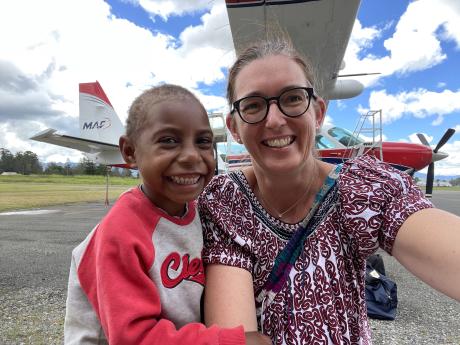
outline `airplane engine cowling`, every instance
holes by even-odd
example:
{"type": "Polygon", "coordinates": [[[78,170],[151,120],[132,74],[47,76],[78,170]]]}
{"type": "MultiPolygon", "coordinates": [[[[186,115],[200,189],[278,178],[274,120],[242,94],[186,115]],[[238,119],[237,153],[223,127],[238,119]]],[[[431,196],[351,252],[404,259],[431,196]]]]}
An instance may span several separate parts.
{"type": "Polygon", "coordinates": [[[358,96],[364,90],[364,85],[360,82],[356,80],[350,79],[343,80],[336,80],[334,87],[331,90],[325,97],[330,100],[342,99],[346,99],[358,96]]]}

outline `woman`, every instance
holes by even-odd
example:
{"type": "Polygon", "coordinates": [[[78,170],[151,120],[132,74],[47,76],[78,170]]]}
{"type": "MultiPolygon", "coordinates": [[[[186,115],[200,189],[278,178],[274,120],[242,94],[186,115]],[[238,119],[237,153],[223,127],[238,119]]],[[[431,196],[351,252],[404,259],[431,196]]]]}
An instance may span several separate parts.
{"type": "Polygon", "coordinates": [[[295,51],[288,41],[280,39],[261,42],[243,52],[230,70],[227,93],[231,111],[227,118],[227,125],[236,141],[245,145],[252,158],[252,166],[226,176],[216,176],[199,199],[205,239],[204,260],[207,264],[206,274],[205,317],[207,323],[231,327],[242,323],[247,331],[258,329],[270,336],[274,344],[370,344],[371,340],[364,297],[364,274],[366,258],[380,247],[396,257],[405,267],[430,285],[460,301],[460,218],[434,208],[408,176],[371,157],[359,157],[336,167],[316,159],[314,148],[315,130],[319,128],[325,116],[325,102],[315,91],[315,82],[312,69],[295,51]]]}

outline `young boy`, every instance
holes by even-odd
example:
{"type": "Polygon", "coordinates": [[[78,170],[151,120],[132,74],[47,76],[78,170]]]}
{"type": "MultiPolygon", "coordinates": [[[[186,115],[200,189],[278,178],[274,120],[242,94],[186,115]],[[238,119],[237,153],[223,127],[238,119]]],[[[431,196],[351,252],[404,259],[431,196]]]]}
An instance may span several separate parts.
{"type": "Polygon", "coordinates": [[[216,326],[208,328],[198,323],[200,319],[200,302],[205,280],[201,258],[202,242],[202,231],[194,200],[212,177],[215,167],[213,155],[213,136],[205,109],[195,96],[184,88],[173,85],[163,85],[146,91],[133,102],[129,111],[126,133],[120,139],[120,150],[128,165],[139,170],[143,181],[141,185],[124,193],[105,217],[73,252],[69,281],[64,332],[65,344],[246,344],[245,339],[254,344],[263,344],[267,339],[256,333],[244,333],[243,328],[223,329],[216,326]]]}

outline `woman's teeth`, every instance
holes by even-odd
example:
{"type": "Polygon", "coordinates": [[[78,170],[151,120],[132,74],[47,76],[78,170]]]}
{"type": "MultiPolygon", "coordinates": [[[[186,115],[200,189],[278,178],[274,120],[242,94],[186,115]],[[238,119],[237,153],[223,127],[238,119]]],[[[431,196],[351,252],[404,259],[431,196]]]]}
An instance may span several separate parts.
{"type": "Polygon", "coordinates": [[[270,147],[275,147],[280,148],[288,145],[292,143],[293,142],[293,138],[294,137],[290,136],[289,137],[273,139],[264,141],[265,144],[270,147]]]}

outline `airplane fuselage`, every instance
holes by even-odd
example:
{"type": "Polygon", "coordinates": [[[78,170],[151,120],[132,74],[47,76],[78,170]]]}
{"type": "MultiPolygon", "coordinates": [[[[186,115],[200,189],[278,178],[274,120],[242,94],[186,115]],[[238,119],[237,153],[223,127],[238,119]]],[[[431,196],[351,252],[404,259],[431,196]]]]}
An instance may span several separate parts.
{"type": "MultiPolygon", "coordinates": [[[[371,155],[376,157],[383,161],[388,163],[398,170],[405,171],[417,171],[422,169],[429,165],[432,161],[432,150],[424,145],[412,143],[388,142],[383,142],[381,152],[379,147],[372,147],[364,150],[363,154],[371,155]]],[[[318,150],[318,155],[323,161],[335,164],[341,163],[355,156],[354,152],[357,148],[334,148],[330,149],[322,149],[318,150]]]]}

